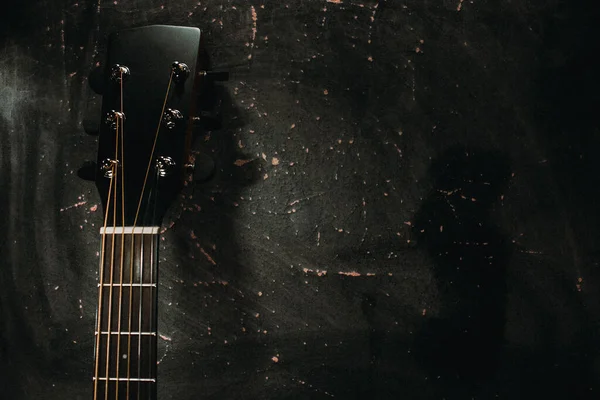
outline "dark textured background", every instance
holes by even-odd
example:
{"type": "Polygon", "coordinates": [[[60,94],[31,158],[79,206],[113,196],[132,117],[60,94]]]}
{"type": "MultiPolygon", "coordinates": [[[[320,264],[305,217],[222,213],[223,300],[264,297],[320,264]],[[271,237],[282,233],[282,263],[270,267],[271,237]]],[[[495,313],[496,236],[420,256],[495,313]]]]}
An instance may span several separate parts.
{"type": "Polygon", "coordinates": [[[83,135],[81,123],[90,94],[86,77],[96,62],[103,62],[106,35],[118,29],[155,23],[197,26],[204,29],[214,65],[231,67],[232,80],[222,85],[224,127],[207,133],[200,145],[216,158],[219,171],[211,182],[186,190],[165,221],[160,269],[159,399],[559,399],[598,398],[600,374],[600,217],[597,210],[600,133],[598,129],[598,5],[552,0],[287,1],[5,0],[0,9],[0,399],[90,399],[100,215],[95,187],[76,176],[80,164],[95,157],[95,138],[83,135]]]}

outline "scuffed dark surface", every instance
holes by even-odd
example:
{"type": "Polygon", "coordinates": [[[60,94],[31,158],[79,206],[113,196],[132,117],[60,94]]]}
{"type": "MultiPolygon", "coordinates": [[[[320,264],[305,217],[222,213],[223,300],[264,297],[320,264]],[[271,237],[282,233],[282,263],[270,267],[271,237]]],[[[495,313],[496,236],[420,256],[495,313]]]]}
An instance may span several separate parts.
{"type": "Polygon", "coordinates": [[[190,25],[205,29],[214,66],[232,66],[232,80],[222,86],[224,129],[208,133],[200,145],[215,156],[219,170],[211,182],[186,190],[166,220],[160,267],[159,399],[390,399],[597,398],[600,387],[599,317],[600,313],[600,217],[597,210],[600,137],[597,126],[598,86],[596,58],[598,7],[581,2],[389,1],[290,1],[284,2],[200,1],[8,1],[0,5],[0,210],[0,397],[8,399],[91,399],[92,355],[100,224],[99,199],[92,184],[81,181],[75,172],[84,161],[95,158],[95,139],[82,134],[81,122],[90,97],[85,76],[102,57],[107,34],[117,29],[154,23],[190,25]]]}

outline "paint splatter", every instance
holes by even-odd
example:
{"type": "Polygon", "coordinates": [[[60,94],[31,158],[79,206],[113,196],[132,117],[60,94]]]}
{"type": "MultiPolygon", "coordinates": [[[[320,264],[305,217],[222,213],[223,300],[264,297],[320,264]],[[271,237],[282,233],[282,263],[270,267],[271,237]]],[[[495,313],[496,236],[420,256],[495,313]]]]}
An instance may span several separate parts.
{"type": "Polygon", "coordinates": [[[170,342],[172,341],[172,338],[161,334],[159,336],[162,340],[170,342]]]}
{"type": "MultiPolygon", "coordinates": [[[[250,11],[251,11],[252,25],[252,32],[251,41],[249,46],[251,50],[251,52],[254,47],[254,44],[257,33],[257,21],[258,19],[256,10],[254,6],[251,6],[250,11]]],[[[252,54],[251,53],[246,57],[250,60],[252,58],[252,54]]]]}
{"type": "Polygon", "coordinates": [[[315,270],[307,268],[303,268],[303,272],[307,274],[310,273],[316,273],[316,275],[320,277],[322,276],[326,276],[327,274],[327,270],[321,270],[317,269],[315,270]]]}
{"type": "Polygon", "coordinates": [[[201,253],[203,254],[212,265],[216,265],[216,263],[212,257],[202,248],[200,248],[201,253]]]}
{"type": "Polygon", "coordinates": [[[246,164],[251,162],[253,160],[245,159],[237,159],[233,164],[239,167],[240,167],[246,164]]]}
{"type": "Polygon", "coordinates": [[[88,202],[86,201],[82,201],[74,204],[60,209],[60,212],[63,212],[67,210],[80,207],[86,204],[88,202]]]}
{"type": "Polygon", "coordinates": [[[580,292],[582,291],[582,288],[583,278],[579,277],[577,281],[578,283],[576,285],[577,291],[580,292]]]}
{"type": "Polygon", "coordinates": [[[353,277],[357,277],[361,276],[361,274],[355,271],[345,272],[341,271],[337,273],[340,275],[349,276],[353,277]]]}

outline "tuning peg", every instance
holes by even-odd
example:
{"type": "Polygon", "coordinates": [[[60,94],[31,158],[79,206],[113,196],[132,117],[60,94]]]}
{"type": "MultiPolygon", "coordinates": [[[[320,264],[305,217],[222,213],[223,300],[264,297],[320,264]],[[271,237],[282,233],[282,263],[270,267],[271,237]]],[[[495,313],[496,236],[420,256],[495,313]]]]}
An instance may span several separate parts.
{"type": "Polygon", "coordinates": [[[87,161],[78,169],[77,173],[78,177],[84,180],[91,181],[95,181],[96,179],[97,166],[96,162],[91,161],[87,161]]]}
{"type": "Polygon", "coordinates": [[[82,126],[85,132],[86,133],[93,136],[97,136],[99,134],[100,126],[100,122],[98,118],[94,119],[83,118],[82,122],[82,126]]]}
{"type": "Polygon", "coordinates": [[[209,71],[203,70],[198,73],[202,76],[209,78],[213,81],[228,81],[229,79],[229,72],[227,71],[209,71]]]}
{"type": "Polygon", "coordinates": [[[95,67],[90,73],[88,77],[88,82],[91,89],[97,94],[102,95],[104,91],[105,82],[104,81],[104,69],[101,67],[95,67]]]}
{"type": "Polygon", "coordinates": [[[186,167],[189,173],[192,174],[194,182],[198,183],[202,183],[207,181],[214,176],[215,170],[215,163],[212,157],[204,153],[196,154],[195,159],[193,164],[187,164],[186,167]]]}

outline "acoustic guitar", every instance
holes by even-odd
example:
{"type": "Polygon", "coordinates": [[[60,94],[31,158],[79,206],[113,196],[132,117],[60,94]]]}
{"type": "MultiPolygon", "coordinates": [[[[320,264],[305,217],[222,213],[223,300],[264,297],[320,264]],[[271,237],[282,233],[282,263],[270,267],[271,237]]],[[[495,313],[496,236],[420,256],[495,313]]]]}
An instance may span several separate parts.
{"type": "MultiPolygon", "coordinates": [[[[93,400],[156,399],[157,377],[157,319],[158,249],[161,222],[168,208],[176,199],[191,168],[189,153],[194,127],[201,114],[198,105],[205,89],[212,79],[200,28],[156,25],[125,30],[112,34],[109,38],[105,65],[90,77],[90,86],[102,96],[101,116],[98,128],[98,150],[93,177],[100,195],[103,209],[103,223],[100,231],[101,243],[93,375],[93,400]]],[[[214,80],[223,80],[227,77],[221,73],[214,80]]]]}

